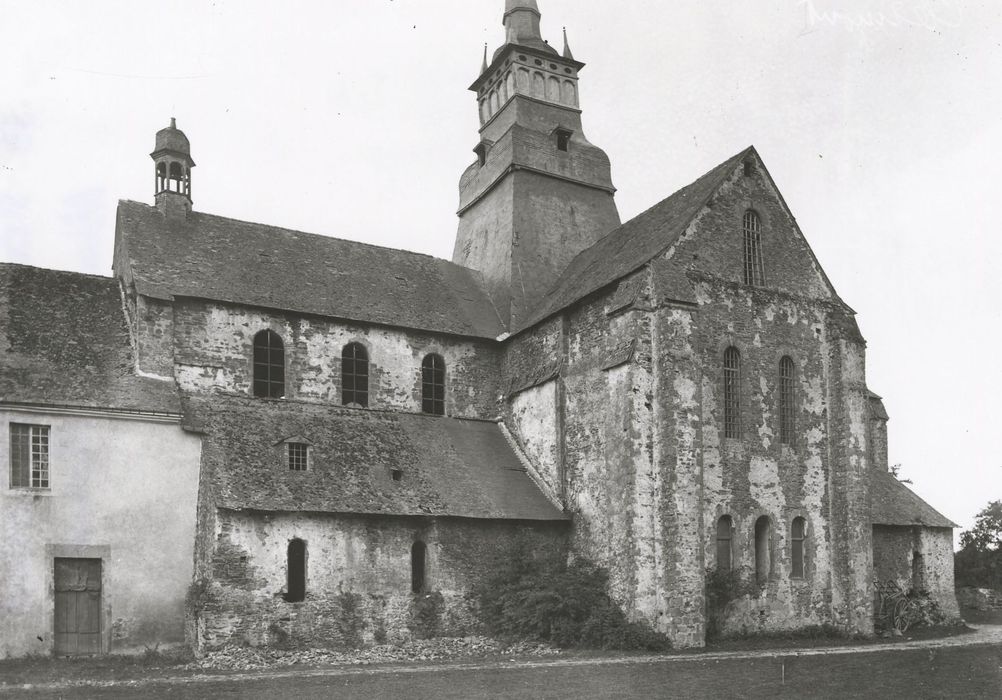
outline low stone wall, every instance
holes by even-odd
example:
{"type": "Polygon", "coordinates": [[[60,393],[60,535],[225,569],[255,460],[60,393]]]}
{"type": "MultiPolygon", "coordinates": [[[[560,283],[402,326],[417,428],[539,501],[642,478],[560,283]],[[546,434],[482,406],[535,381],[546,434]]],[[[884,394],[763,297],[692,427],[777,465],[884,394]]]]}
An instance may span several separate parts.
{"type": "Polygon", "coordinates": [[[1002,591],[992,589],[963,587],[965,588],[958,588],[956,592],[958,602],[961,608],[975,609],[981,611],[1002,611],[1002,591]]]}

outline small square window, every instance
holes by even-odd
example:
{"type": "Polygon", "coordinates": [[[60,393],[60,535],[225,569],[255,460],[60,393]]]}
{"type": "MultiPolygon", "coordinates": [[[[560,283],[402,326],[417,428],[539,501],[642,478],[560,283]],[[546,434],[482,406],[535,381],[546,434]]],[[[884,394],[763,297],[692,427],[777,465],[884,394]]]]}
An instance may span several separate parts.
{"type": "Polygon", "coordinates": [[[391,469],[391,477],[393,481],[397,482],[402,481],[403,477],[403,471],[399,469],[391,469]]]}
{"type": "Polygon", "coordinates": [[[287,443],[288,466],[290,471],[307,471],[309,463],[309,445],[302,443],[287,443]]]}
{"type": "Polygon", "coordinates": [[[49,480],[49,426],[10,423],[10,489],[48,489],[50,485],[49,480]]]}
{"type": "Polygon", "coordinates": [[[559,129],[555,131],[556,139],[556,144],[558,151],[567,152],[569,148],[572,132],[564,129],[559,129]]]}

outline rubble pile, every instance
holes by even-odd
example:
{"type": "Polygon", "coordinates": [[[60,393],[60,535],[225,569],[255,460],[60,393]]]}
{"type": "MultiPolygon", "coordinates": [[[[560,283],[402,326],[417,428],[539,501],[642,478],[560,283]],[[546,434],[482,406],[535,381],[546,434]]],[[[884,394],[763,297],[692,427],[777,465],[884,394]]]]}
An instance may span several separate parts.
{"type": "Polygon", "coordinates": [[[419,662],[493,656],[547,656],[561,653],[558,649],[536,642],[507,643],[483,637],[474,636],[462,638],[441,638],[411,641],[400,645],[382,645],[355,650],[305,649],[280,649],[265,647],[229,646],[206,653],[203,657],[185,666],[185,670],[255,670],[291,666],[365,665],[398,662],[419,662]]]}

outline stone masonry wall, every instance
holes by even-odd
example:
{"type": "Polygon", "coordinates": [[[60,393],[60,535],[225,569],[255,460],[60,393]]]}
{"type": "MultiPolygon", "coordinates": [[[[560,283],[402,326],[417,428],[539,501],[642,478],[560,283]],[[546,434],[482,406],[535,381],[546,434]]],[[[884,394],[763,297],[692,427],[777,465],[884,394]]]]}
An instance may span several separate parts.
{"type": "Polygon", "coordinates": [[[948,528],[931,528],[920,526],[897,526],[875,525],[873,529],[873,552],[874,580],[881,582],[894,581],[904,592],[913,589],[927,591],[945,614],[953,618],[959,617],[959,609],[954,584],[954,563],[952,530],[948,528]]]}
{"type": "Polygon", "coordinates": [[[255,333],[270,328],[284,340],[286,367],[286,396],[291,399],[341,404],[341,354],[344,346],[353,341],[365,346],[369,354],[369,408],[421,413],[421,364],[427,353],[439,353],[446,361],[446,414],[457,417],[488,419],[497,418],[498,352],[493,343],[326,320],[189,300],[175,305],[174,336],[177,381],[183,391],[192,393],[219,392],[252,394],[253,373],[252,349],[255,333]]]}
{"type": "Polygon", "coordinates": [[[717,522],[725,515],[732,519],[731,561],[748,582],[756,579],[755,527],[759,517],[769,518],[768,579],[756,591],[733,605],[724,631],[770,631],[831,622],[831,540],[835,537],[828,516],[830,439],[826,408],[829,400],[826,383],[826,308],[806,299],[754,289],[702,275],[695,286],[701,308],[689,334],[671,330],[692,323],[678,311],[673,324],[665,323],[665,351],[674,353],[676,365],[690,354],[696,355],[701,410],[702,514],[699,540],[706,566],[715,567],[717,522]],[[724,437],[723,356],[728,347],[736,347],[740,354],[738,438],[724,437]],[[793,439],[788,443],[781,442],[779,420],[779,363],[785,355],[794,361],[793,439]],[[792,577],[791,526],[797,516],[806,520],[804,577],[792,577]]]}
{"type": "Polygon", "coordinates": [[[563,422],[563,385],[557,378],[563,359],[563,334],[560,319],[554,319],[508,341],[504,347],[501,370],[501,392],[504,396],[503,415],[506,426],[528,458],[551,499],[559,503],[564,503],[563,422]]]}
{"type": "Polygon", "coordinates": [[[135,336],[138,370],[143,373],[170,378],[173,374],[173,310],[170,303],[149,297],[138,295],[135,299],[135,336]]]}
{"type": "Polygon", "coordinates": [[[335,648],[363,644],[404,641],[421,633],[416,624],[416,600],[424,598],[432,608],[431,623],[436,634],[464,636],[477,630],[465,595],[513,543],[520,542],[541,556],[561,557],[566,545],[566,524],[321,514],[240,512],[221,510],[217,514],[216,538],[207,577],[200,583],[197,616],[198,646],[204,650],[229,643],[259,645],[281,644],[335,648]],[[294,537],[305,541],[307,550],[305,601],[287,603],[287,546],[294,537]],[[418,539],[427,545],[425,593],[415,597],[411,590],[411,547],[418,539]]]}

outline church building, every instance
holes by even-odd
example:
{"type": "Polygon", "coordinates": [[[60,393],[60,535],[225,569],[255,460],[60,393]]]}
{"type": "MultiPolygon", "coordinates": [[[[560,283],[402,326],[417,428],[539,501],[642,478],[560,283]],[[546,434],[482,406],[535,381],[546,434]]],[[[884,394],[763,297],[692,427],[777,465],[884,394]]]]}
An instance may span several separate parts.
{"type": "Polygon", "coordinates": [[[511,544],[551,558],[587,557],[609,571],[610,594],[629,617],[669,636],[678,648],[703,645],[708,627],[705,594],[708,571],[738,571],[752,590],[729,606],[723,630],[756,632],[829,624],[848,633],[872,634],[875,581],[926,590],[954,616],[952,523],[915,495],[887,470],[887,412],[866,382],[864,342],[851,309],[829,281],[756,149],[749,146],[626,223],[620,222],[608,156],[585,136],[578,86],[585,64],[543,40],[536,0],[505,0],[503,41],[471,83],[481,130],[469,138],[476,158],[459,178],[458,229],[452,261],[204,213],[193,208],[193,147],[174,121],[155,135],[153,203],[119,202],[112,278],[2,264],[0,282],[0,458],[10,476],[0,495],[0,655],[103,653],[182,638],[200,649],[236,644],[352,645],[409,639],[431,607],[437,635],[469,635],[477,624],[466,595],[511,544]]]}

